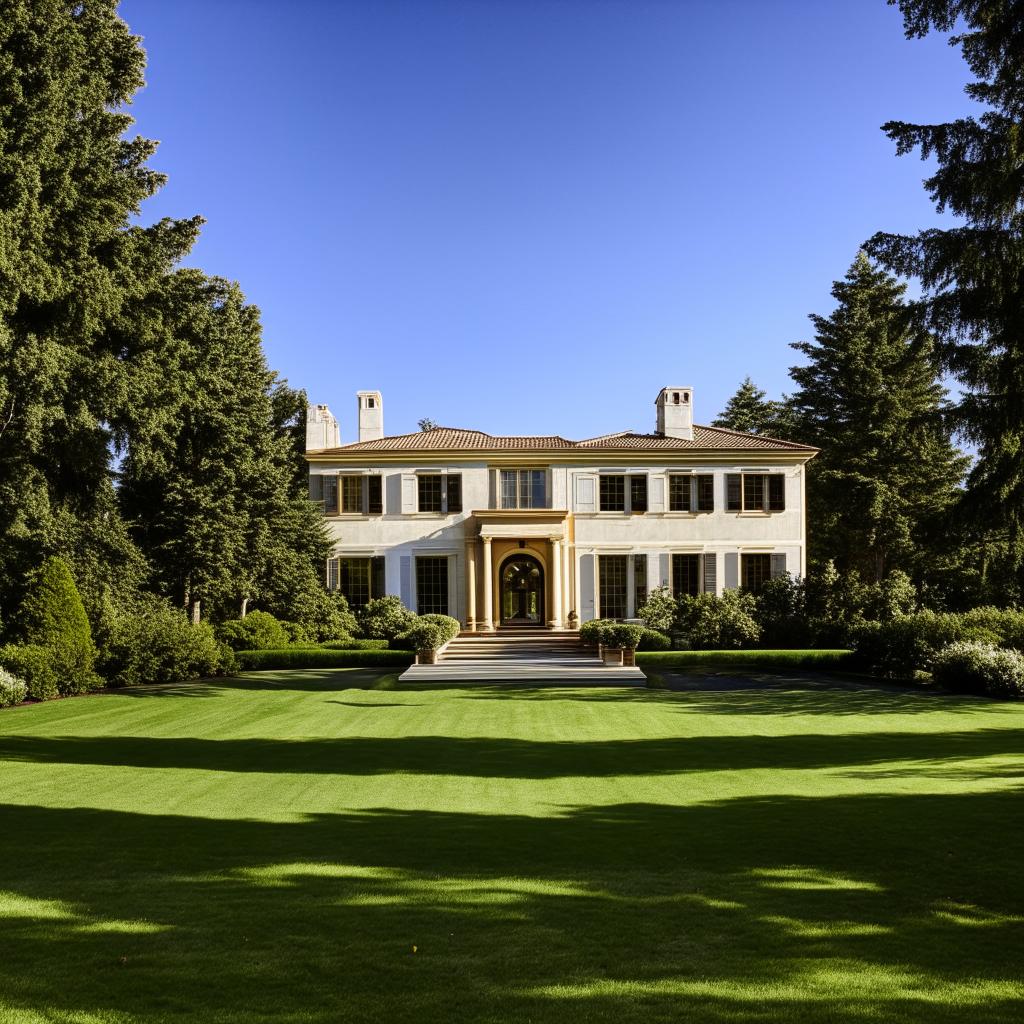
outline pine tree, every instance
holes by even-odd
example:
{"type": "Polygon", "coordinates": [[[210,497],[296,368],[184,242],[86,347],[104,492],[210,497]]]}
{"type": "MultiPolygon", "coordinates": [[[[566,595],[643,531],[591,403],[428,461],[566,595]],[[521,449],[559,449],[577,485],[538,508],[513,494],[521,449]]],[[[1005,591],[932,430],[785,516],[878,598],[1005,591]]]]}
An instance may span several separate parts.
{"type": "Polygon", "coordinates": [[[145,165],[156,145],[146,139],[122,139],[132,122],[122,109],[142,83],[144,53],[117,14],[114,0],[75,4],[52,0],[0,0],[0,407],[0,597],[8,614],[24,592],[25,581],[47,554],[62,553],[88,579],[87,598],[94,604],[105,589],[118,589],[139,578],[139,561],[117,519],[109,475],[109,433],[105,426],[128,395],[120,353],[108,346],[105,330],[127,301],[189,249],[199,221],[162,222],[148,229],[129,225],[143,201],[158,189],[163,178],[145,165]]]}
{"type": "Polygon", "coordinates": [[[738,431],[786,439],[795,439],[796,425],[787,396],[778,401],[766,399],[766,392],[755,385],[748,375],[734,394],[728,401],[723,412],[712,421],[712,425],[738,431]]]}
{"type": "Polygon", "coordinates": [[[964,223],[947,229],[930,228],[912,236],[878,233],[870,240],[868,249],[882,264],[900,275],[919,278],[924,291],[916,311],[938,338],[938,353],[945,368],[954,374],[965,390],[957,412],[960,427],[977,448],[977,459],[967,481],[971,517],[1007,548],[1018,568],[1024,561],[1024,275],[1024,178],[1020,172],[1024,131],[1024,14],[1019,3],[1002,0],[899,0],[907,38],[921,38],[930,31],[957,32],[949,41],[959,46],[976,79],[965,88],[971,98],[989,107],[982,115],[930,126],[893,121],[882,126],[902,155],[918,149],[923,159],[934,159],[938,167],[924,183],[938,210],[956,214],[964,223]]]}
{"type": "Polygon", "coordinates": [[[843,280],[834,283],[832,293],[839,306],[827,317],[812,315],[816,341],[793,344],[809,361],[789,371],[798,388],[790,402],[801,423],[801,441],[818,446],[822,453],[808,466],[808,514],[812,560],[820,564],[832,558],[841,570],[857,569],[866,579],[880,580],[894,567],[924,575],[929,561],[929,539],[954,502],[967,461],[953,445],[944,422],[945,393],[935,374],[931,338],[915,326],[903,296],[906,287],[871,264],[864,252],[859,254],[843,280]]]}

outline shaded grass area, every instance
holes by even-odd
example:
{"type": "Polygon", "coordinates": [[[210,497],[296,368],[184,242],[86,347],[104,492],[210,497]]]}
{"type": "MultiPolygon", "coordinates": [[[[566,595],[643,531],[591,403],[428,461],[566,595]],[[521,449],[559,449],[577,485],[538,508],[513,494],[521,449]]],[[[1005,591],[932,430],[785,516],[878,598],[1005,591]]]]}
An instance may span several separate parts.
{"type": "Polygon", "coordinates": [[[783,671],[802,669],[828,670],[849,668],[854,665],[854,652],[846,649],[741,649],[737,650],[638,651],[636,655],[637,665],[658,670],[686,667],[719,667],[743,669],[763,669],[783,671]]]}
{"type": "Polygon", "coordinates": [[[119,693],[0,712],[0,925],[0,1020],[19,1021],[494,1021],[1017,1021],[1023,1012],[1024,897],[1016,882],[1024,846],[1024,708],[984,701],[889,692],[787,689],[679,693],[641,690],[381,689],[371,672],[254,673],[238,680],[119,693]]]}

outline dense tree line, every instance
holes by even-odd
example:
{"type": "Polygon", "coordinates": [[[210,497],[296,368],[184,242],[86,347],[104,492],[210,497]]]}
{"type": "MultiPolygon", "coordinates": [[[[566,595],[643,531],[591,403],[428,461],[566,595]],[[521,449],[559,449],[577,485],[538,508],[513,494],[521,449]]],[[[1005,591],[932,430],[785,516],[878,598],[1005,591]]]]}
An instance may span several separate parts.
{"type": "Polygon", "coordinates": [[[148,592],[188,610],[191,620],[229,618],[254,605],[314,623],[333,613],[319,573],[326,550],[320,521],[307,500],[301,449],[305,397],[276,378],[263,357],[259,314],[234,283],[178,266],[198,237],[200,217],[139,226],[137,217],[165,179],[147,165],[156,143],[129,135],[132,121],[123,108],[143,83],[144,52],[116,11],[116,0],[0,0],[0,630],[15,637],[27,616],[24,599],[53,555],[70,565],[94,631],[101,636],[148,592]]]}
{"type": "MultiPolygon", "coordinates": [[[[799,389],[781,404],[789,409],[789,436],[823,448],[809,471],[813,561],[880,576],[890,568],[906,569],[937,603],[1020,602],[1024,597],[1024,271],[1024,179],[1020,173],[1024,115],[1024,21],[1020,4],[999,0],[898,0],[908,38],[949,31],[975,77],[965,91],[986,108],[982,114],[932,126],[893,121],[883,126],[901,154],[917,151],[937,167],[924,183],[938,210],[954,213],[961,222],[952,228],[927,228],[912,236],[879,232],[870,239],[845,280],[835,285],[836,311],[827,318],[815,316],[816,342],[795,345],[809,360],[790,372],[799,389]],[[920,281],[921,297],[909,301],[887,271],[920,281]],[[961,391],[955,403],[946,401],[940,375],[949,373],[961,391]],[[971,448],[970,460],[958,454],[951,439],[958,434],[971,448]]],[[[733,398],[720,422],[762,431],[780,415],[748,379],[733,398]]]]}

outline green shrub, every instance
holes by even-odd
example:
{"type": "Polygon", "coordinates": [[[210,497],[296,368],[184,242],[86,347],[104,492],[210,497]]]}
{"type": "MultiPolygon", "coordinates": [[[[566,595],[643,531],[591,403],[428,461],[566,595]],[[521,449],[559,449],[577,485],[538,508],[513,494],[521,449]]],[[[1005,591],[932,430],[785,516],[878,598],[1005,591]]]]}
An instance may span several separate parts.
{"type": "Polygon", "coordinates": [[[712,668],[728,668],[744,671],[755,669],[782,671],[803,670],[847,670],[853,667],[853,652],[840,649],[818,650],[786,649],[782,650],[747,649],[742,650],[639,651],[636,656],[637,664],[658,670],[699,667],[712,668]]]}
{"type": "Polygon", "coordinates": [[[680,598],[678,624],[692,648],[717,650],[755,646],[760,639],[761,629],[754,617],[757,607],[755,597],[748,592],[740,590],[727,590],[719,597],[709,592],[680,598]]]}
{"type": "Polygon", "coordinates": [[[291,648],[280,650],[241,651],[236,654],[240,667],[244,670],[267,669],[289,669],[355,667],[408,666],[414,661],[414,652],[402,650],[340,650],[291,648]]]}
{"type": "Polygon", "coordinates": [[[609,628],[616,624],[613,620],[603,619],[594,619],[581,624],[579,631],[581,642],[588,646],[596,646],[600,643],[607,643],[603,638],[609,628]]]}
{"type": "Polygon", "coordinates": [[[990,644],[962,640],[946,646],[935,655],[932,661],[933,680],[939,685],[951,691],[1001,697],[1024,697],[1024,656],[1019,651],[999,648],[990,644]]]}
{"type": "Polygon", "coordinates": [[[853,645],[862,666],[885,678],[912,679],[917,671],[931,671],[933,661],[938,652],[951,644],[962,642],[974,642],[1000,647],[1016,647],[1024,638],[1024,613],[993,608],[979,608],[963,613],[938,613],[927,610],[881,622],[861,623],[853,632],[853,645]]]}
{"type": "Polygon", "coordinates": [[[641,640],[644,631],[643,627],[629,624],[621,624],[617,623],[606,628],[602,635],[604,637],[601,642],[606,645],[613,648],[636,648],[641,640]]]}
{"type": "Polygon", "coordinates": [[[221,624],[218,628],[218,637],[234,650],[281,649],[293,640],[284,624],[272,615],[263,611],[252,611],[243,618],[230,620],[221,624]]]}
{"type": "Polygon", "coordinates": [[[663,631],[668,631],[672,629],[678,613],[678,604],[668,587],[661,586],[653,589],[642,606],[637,611],[637,617],[641,619],[646,628],[663,631]]]}
{"type": "Polygon", "coordinates": [[[359,626],[364,636],[374,639],[383,639],[394,641],[407,632],[413,625],[417,617],[405,607],[397,596],[390,595],[368,601],[359,616],[359,626]]]}
{"type": "Polygon", "coordinates": [[[0,648],[0,665],[11,673],[25,682],[29,698],[40,701],[54,698],[59,695],[58,678],[50,652],[44,647],[37,645],[8,645],[0,648]]]}
{"type": "Polygon", "coordinates": [[[100,663],[100,669],[110,685],[119,687],[147,684],[179,682],[232,670],[233,656],[228,646],[218,644],[212,628],[204,623],[193,625],[183,610],[154,595],[140,595],[137,599],[114,618],[100,663]]]}
{"type": "Polygon", "coordinates": [[[418,622],[428,622],[437,625],[441,630],[444,637],[444,644],[458,636],[462,628],[459,620],[451,616],[440,614],[428,613],[418,617],[418,622]]]}
{"type": "Polygon", "coordinates": [[[0,668],[0,708],[10,707],[23,702],[27,696],[27,686],[24,681],[5,669],[0,668]]]}
{"type": "Polygon", "coordinates": [[[63,695],[82,693],[100,686],[101,682],[94,669],[96,653],[86,612],[68,565],[57,556],[46,559],[37,574],[30,582],[20,613],[23,638],[27,644],[40,646],[48,650],[57,681],[57,690],[63,695]]]}
{"type": "Polygon", "coordinates": [[[400,638],[403,645],[412,650],[418,651],[425,650],[435,650],[441,647],[446,641],[445,630],[438,623],[419,620],[400,638]]]}
{"type": "MultiPolygon", "coordinates": [[[[279,620],[280,625],[287,636],[289,644],[309,644],[316,645],[318,641],[308,627],[300,623],[284,620],[279,620]]],[[[245,620],[230,620],[236,622],[245,620]]]]}
{"type": "Polygon", "coordinates": [[[318,645],[320,649],[337,650],[387,650],[390,646],[389,641],[380,639],[358,638],[346,638],[333,641],[328,641],[318,645]]]}
{"type": "Polygon", "coordinates": [[[805,647],[811,642],[807,611],[805,587],[802,580],[787,572],[765,582],[756,599],[755,617],[761,629],[761,641],[767,646],[775,648],[796,647],[805,647]]]}
{"type": "Polygon", "coordinates": [[[648,628],[644,628],[637,648],[638,651],[659,651],[668,650],[671,646],[669,637],[659,630],[648,628]]]}

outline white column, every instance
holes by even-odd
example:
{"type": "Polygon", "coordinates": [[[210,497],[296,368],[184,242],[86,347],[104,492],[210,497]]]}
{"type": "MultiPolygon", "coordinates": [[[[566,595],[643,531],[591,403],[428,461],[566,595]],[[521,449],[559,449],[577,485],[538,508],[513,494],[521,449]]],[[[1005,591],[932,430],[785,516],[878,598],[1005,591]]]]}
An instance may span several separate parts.
{"type": "Polygon", "coordinates": [[[561,545],[559,540],[553,538],[551,542],[552,604],[550,626],[559,629],[563,627],[562,602],[562,593],[561,570],[562,566],[561,555],[561,545]]]}
{"type": "Polygon", "coordinates": [[[477,627],[476,614],[477,587],[476,580],[476,539],[466,545],[467,583],[467,628],[474,631],[477,627]]]}
{"type": "Polygon", "coordinates": [[[494,629],[493,614],[493,587],[491,541],[491,537],[483,537],[483,572],[484,594],[484,604],[483,608],[484,618],[483,626],[484,630],[490,631],[494,629]]]}

